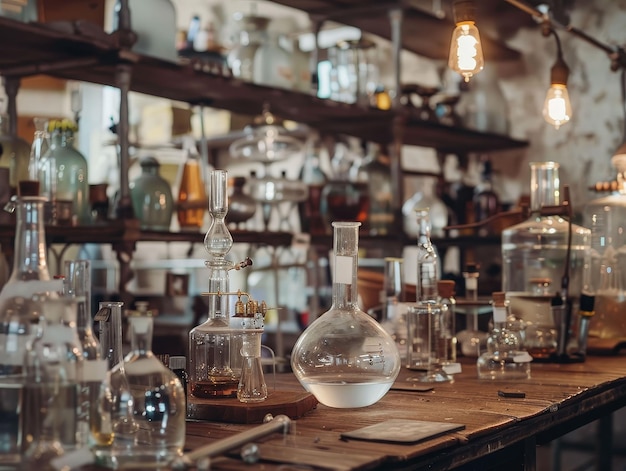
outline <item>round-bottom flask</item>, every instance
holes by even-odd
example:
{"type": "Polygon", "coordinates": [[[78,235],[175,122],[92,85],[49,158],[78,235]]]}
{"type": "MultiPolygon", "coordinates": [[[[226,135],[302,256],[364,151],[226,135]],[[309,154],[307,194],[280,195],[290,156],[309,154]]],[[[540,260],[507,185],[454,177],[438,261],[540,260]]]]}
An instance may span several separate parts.
{"type": "Polygon", "coordinates": [[[351,408],[368,406],[377,402],[388,392],[399,372],[401,364],[398,350],[393,339],[377,322],[358,307],[357,294],[358,230],[360,222],[334,222],[333,285],[333,300],[331,308],[317,319],[301,334],[292,351],[291,366],[300,383],[324,405],[336,408],[351,408]]]}

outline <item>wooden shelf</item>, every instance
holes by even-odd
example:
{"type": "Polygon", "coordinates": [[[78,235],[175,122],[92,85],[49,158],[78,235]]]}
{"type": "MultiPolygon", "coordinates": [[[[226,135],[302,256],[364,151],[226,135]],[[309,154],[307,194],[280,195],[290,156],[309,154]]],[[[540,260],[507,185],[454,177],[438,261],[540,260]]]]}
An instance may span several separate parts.
{"type": "MultiPolygon", "coordinates": [[[[132,63],[132,91],[193,104],[200,104],[253,116],[260,113],[265,103],[269,103],[273,113],[282,118],[306,124],[324,131],[345,134],[381,143],[392,142],[392,124],[396,113],[322,99],[300,92],[256,85],[238,79],[197,70],[192,64],[178,64],[117,49],[115,37],[83,24],[68,23],[62,28],[39,24],[27,24],[0,17],[0,40],[12,45],[0,52],[0,76],[27,76],[46,74],[61,78],[112,86],[116,86],[116,72],[120,64],[132,63]]],[[[476,151],[481,152],[526,147],[527,142],[500,135],[416,120],[408,120],[404,136],[404,144],[431,147],[445,152],[462,153],[476,151]]]]}

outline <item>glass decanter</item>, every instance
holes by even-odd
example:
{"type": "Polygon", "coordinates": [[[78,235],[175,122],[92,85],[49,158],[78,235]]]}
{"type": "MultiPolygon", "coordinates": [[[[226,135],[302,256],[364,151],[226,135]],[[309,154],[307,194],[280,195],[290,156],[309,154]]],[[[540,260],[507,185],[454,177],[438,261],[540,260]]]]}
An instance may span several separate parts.
{"type": "Polygon", "coordinates": [[[314,321],[299,337],[292,351],[291,366],[294,373],[305,389],[313,394],[321,404],[336,408],[352,408],[372,405],[382,398],[388,391],[399,373],[401,365],[400,356],[394,340],[375,320],[360,309],[357,301],[358,233],[360,222],[333,222],[334,238],[332,261],[333,273],[332,304],[330,309],[314,321]]]}
{"type": "Polygon", "coordinates": [[[139,220],[141,229],[163,231],[168,231],[170,227],[174,206],[174,202],[170,185],[159,173],[160,164],[156,158],[148,156],[141,159],[140,163],[141,169],[141,175],[134,180],[130,186],[130,193],[135,215],[139,220]]]}
{"type": "Polygon", "coordinates": [[[118,365],[111,370],[109,380],[110,390],[121,402],[118,413],[108,425],[108,435],[104,433],[107,429],[103,426],[98,437],[103,442],[110,441],[110,460],[114,468],[127,468],[160,469],[166,467],[182,454],[185,439],[186,421],[186,404],[184,390],[179,378],[152,353],[153,319],[149,310],[130,311],[128,319],[130,330],[131,350],[118,365]]]}
{"type": "Polygon", "coordinates": [[[508,323],[510,315],[509,310],[509,303],[504,292],[494,292],[492,296],[493,302],[493,327],[487,340],[487,351],[480,355],[477,361],[478,378],[493,380],[514,380],[529,379],[531,372],[530,363],[533,359],[520,343],[519,333],[509,329],[508,323]]]}
{"type": "MultiPolygon", "coordinates": [[[[229,288],[229,271],[234,267],[233,263],[224,258],[233,245],[233,239],[225,223],[225,219],[228,209],[227,172],[223,170],[212,170],[210,174],[210,187],[209,210],[212,217],[212,222],[205,236],[204,245],[211,258],[205,262],[209,271],[208,296],[209,304],[207,321],[191,330],[189,334],[189,392],[192,397],[199,398],[230,397],[236,396],[239,383],[239,379],[231,367],[231,333],[228,296],[229,288]]],[[[190,409],[193,410],[193,401],[191,401],[190,409]]]]}

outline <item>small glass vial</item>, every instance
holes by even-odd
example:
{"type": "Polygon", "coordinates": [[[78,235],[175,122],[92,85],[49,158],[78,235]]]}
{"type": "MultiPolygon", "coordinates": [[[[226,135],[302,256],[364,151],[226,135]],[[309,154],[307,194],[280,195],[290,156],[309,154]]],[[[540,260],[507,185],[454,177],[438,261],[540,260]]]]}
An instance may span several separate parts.
{"type": "Polygon", "coordinates": [[[493,292],[493,328],[487,340],[487,351],[480,356],[477,361],[478,378],[494,380],[521,380],[530,378],[532,357],[520,344],[520,339],[518,333],[508,330],[509,304],[504,292],[493,292]]]}

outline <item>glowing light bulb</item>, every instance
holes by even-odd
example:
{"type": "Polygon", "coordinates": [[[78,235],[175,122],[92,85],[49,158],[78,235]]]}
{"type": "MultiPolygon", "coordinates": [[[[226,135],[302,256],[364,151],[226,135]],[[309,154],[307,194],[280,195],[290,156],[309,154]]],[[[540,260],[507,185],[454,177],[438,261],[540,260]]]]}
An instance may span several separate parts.
{"type": "Polygon", "coordinates": [[[449,58],[449,67],[463,76],[465,81],[468,82],[472,76],[479,72],[483,69],[484,62],[479,32],[473,21],[458,22],[452,36],[449,58]]]}
{"type": "Polygon", "coordinates": [[[567,123],[571,119],[572,111],[567,88],[564,84],[552,84],[549,90],[548,90],[544,104],[543,113],[544,119],[551,124],[557,129],[563,124],[567,123]]]}

